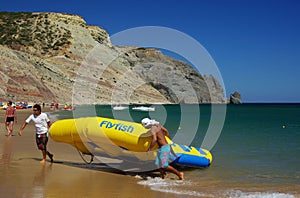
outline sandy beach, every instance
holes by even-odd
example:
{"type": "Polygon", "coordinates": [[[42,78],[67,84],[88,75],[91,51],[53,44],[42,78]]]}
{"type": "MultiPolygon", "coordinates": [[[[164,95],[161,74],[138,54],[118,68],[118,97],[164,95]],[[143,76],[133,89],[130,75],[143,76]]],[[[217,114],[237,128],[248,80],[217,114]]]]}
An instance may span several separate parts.
{"type": "MultiPolygon", "coordinates": [[[[34,127],[31,122],[24,130],[23,136],[18,136],[18,132],[21,125],[27,117],[33,112],[30,108],[25,110],[17,110],[18,122],[14,124],[13,137],[6,137],[6,131],[4,121],[5,111],[1,109],[0,116],[1,123],[0,140],[0,194],[2,198],[11,197],[65,197],[136,197],[176,197],[176,195],[171,193],[163,193],[150,190],[149,187],[137,184],[141,179],[129,174],[118,171],[96,161],[94,164],[88,165],[84,163],[75,149],[69,145],[55,142],[49,138],[48,146],[48,150],[54,154],[54,163],[51,163],[48,158],[46,164],[39,164],[42,156],[41,153],[37,148],[35,142],[35,136],[34,127]]],[[[44,112],[48,111],[45,108],[44,112]]]]}

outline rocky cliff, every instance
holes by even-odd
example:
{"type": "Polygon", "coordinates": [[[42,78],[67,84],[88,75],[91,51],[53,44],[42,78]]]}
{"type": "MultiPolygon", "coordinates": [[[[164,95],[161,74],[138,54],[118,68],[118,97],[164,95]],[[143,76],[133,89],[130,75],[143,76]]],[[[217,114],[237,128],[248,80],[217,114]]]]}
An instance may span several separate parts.
{"type": "Polygon", "coordinates": [[[236,91],[232,94],[230,94],[229,103],[232,104],[242,104],[242,101],[240,93],[237,91],[236,91]]]}
{"type": "Polygon", "coordinates": [[[138,103],[224,103],[225,101],[223,89],[213,76],[203,76],[192,67],[185,63],[164,55],[159,50],[146,48],[123,46],[112,46],[108,33],[101,27],[87,25],[82,17],[75,15],[56,13],[13,13],[1,12],[0,17],[0,76],[0,100],[28,101],[41,102],[51,102],[85,104],[138,103]]]}

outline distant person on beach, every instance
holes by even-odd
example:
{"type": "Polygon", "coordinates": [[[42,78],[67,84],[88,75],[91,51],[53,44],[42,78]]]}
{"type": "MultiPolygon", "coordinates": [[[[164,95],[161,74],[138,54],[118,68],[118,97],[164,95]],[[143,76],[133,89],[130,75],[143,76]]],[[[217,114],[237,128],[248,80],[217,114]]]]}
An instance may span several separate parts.
{"type": "Polygon", "coordinates": [[[50,159],[52,163],[53,161],[53,154],[52,154],[48,151],[47,150],[46,145],[47,147],[48,137],[48,127],[52,126],[51,125],[51,123],[46,113],[42,113],[41,111],[41,107],[39,104],[35,104],[33,107],[33,114],[28,117],[20,128],[19,135],[22,136],[23,130],[30,121],[33,121],[36,129],[36,142],[38,149],[42,151],[43,159],[39,162],[44,163],[46,162],[46,156],[47,154],[50,159]]]}
{"type": "Polygon", "coordinates": [[[51,103],[50,106],[50,110],[54,110],[55,105],[53,104],[55,103],[51,103]]]}
{"type": "Polygon", "coordinates": [[[145,129],[150,129],[152,137],[152,140],[149,148],[148,149],[149,152],[153,146],[157,143],[159,147],[157,154],[155,163],[159,168],[159,170],[161,174],[162,179],[164,179],[166,175],[166,171],[169,172],[176,174],[180,180],[184,180],[184,173],[177,170],[171,166],[170,166],[168,161],[170,156],[171,148],[166,139],[165,136],[169,137],[169,133],[167,129],[159,124],[159,122],[152,120],[148,118],[144,118],[141,122],[145,129]]]}
{"type": "Polygon", "coordinates": [[[12,136],[13,128],[13,126],[14,122],[18,122],[17,121],[16,111],[14,107],[12,107],[12,101],[9,101],[7,104],[7,106],[5,120],[7,132],[7,136],[9,137],[12,136]]]}
{"type": "Polygon", "coordinates": [[[55,110],[58,110],[59,106],[59,104],[57,102],[55,105],[55,110]]]}

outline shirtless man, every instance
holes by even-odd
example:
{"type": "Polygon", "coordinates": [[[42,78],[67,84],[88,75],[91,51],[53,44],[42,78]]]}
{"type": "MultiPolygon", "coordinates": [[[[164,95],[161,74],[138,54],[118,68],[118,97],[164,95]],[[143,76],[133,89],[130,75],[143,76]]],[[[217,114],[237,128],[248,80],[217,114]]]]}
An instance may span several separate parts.
{"type": "Polygon", "coordinates": [[[150,151],[153,146],[157,143],[159,147],[157,154],[155,163],[159,168],[160,174],[161,172],[161,177],[164,179],[166,175],[166,171],[169,172],[176,174],[180,180],[184,180],[184,173],[177,170],[171,166],[170,166],[168,161],[169,159],[171,148],[166,139],[165,136],[169,137],[169,133],[167,129],[159,124],[160,123],[154,120],[150,120],[149,118],[144,118],[141,122],[144,127],[151,130],[152,140],[149,148],[148,151],[150,151]]]}
{"type": "Polygon", "coordinates": [[[7,135],[8,137],[12,136],[13,128],[13,126],[14,122],[18,122],[17,121],[16,111],[14,107],[12,107],[12,101],[9,101],[7,104],[6,114],[5,118],[6,128],[8,133],[7,135]]]}

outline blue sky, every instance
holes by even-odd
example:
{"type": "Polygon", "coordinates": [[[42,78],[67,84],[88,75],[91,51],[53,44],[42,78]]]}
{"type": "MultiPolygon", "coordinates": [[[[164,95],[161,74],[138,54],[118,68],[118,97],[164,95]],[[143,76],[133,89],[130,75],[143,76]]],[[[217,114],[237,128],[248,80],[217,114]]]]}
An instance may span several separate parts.
{"type": "Polygon", "coordinates": [[[236,90],[241,92],[243,102],[300,102],[300,11],[300,1],[294,0],[231,0],[210,1],[198,0],[151,0],[103,1],[89,0],[85,1],[37,0],[28,1],[20,0],[0,0],[0,11],[61,12],[81,15],[89,25],[101,26],[111,35],[130,28],[145,26],[162,26],[178,30],[192,37],[205,47],[216,63],[223,78],[227,97],[236,90]]]}

